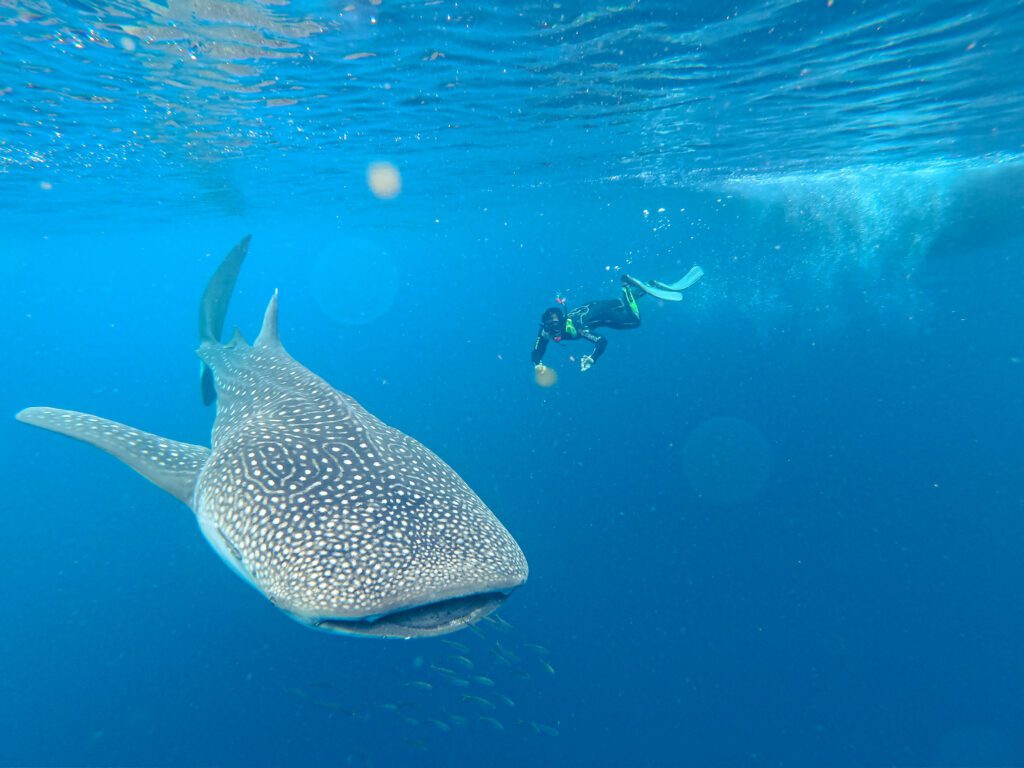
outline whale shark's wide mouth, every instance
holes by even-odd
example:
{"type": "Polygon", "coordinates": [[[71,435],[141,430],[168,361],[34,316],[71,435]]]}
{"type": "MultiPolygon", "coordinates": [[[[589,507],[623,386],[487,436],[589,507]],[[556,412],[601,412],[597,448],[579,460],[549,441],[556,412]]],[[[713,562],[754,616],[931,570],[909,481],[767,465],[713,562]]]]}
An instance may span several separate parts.
{"type": "Polygon", "coordinates": [[[396,638],[428,637],[454,632],[481,619],[496,609],[509,596],[507,592],[491,591],[445,599],[370,618],[357,619],[325,618],[311,622],[315,627],[327,631],[348,634],[396,638]]]}

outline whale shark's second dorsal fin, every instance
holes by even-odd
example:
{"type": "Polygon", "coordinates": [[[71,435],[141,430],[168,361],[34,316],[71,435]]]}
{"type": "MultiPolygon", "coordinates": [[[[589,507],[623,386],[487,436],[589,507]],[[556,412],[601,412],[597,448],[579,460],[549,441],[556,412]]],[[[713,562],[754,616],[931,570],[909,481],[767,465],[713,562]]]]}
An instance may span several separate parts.
{"type": "Polygon", "coordinates": [[[198,476],[211,451],[206,447],[175,441],[135,429],[116,422],[80,412],[44,407],[25,408],[15,416],[19,421],[56,432],[91,444],[108,452],[172,495],[191,507],[198,476]]]}
{"type": "MultiPolygon", "coordinates": [[[[243,262],[247,254],[251,236],[246,234],[225,258],[207,284],[200,304],[199,317],[199,328],[200,342],[219,343],[231,297],[243,262]]],[[[204,363],[201,367],[201,387],[204,404],[209,405],[217,398],[212,372],[204,363]]]]}
{"type": "Polygon", "coordinates": [[[265,312],[263,324],[259,335],[255,343],[257,347],[277,347],[281,346],[278,331],[278,293],[276,289],[271,299],[265,312]]]}

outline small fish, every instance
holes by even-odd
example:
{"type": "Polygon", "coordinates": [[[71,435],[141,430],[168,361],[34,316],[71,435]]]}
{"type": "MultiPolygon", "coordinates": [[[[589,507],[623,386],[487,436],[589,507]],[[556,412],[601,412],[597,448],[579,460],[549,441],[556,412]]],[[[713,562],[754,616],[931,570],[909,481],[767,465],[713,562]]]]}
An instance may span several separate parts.
{"type": "Polygon", "coordinates": [[[511,661],[516,662],[522,661],[519,656],[509,649],[502,646],[500,642],[496,641],[495,646],[499,654],[511,661]]]}
{"type": "Polygon", "coordinates": [[[491,726],[500,731],[504,731],[505,729],[504,725],[500,721],[493,717],[487,716],[481,716],[477,719],[481,722],[486,723],[491,726]]]}
{"type": "Polygon", "coordinates": [[[454,649],[460,653],[465,654],[469,652],[469,647],[457,641],[448,639],[442,639],[441,642],[445,644],[454,649]]]}
{"type": "Polygon", "coordinates": [[[555,675],[555,670],[552,665],[545,661],[541,661],[542,665],[549,674],[555,675]]]}
{"type": "Polygon", "coordinates": [[[399,708],[397,704],[388,703],[384,704],[378,704],[377,706],[382,709],[393,712],[398,712],[399,708]]]}
{"type": "Polygon", "coordinates": [[[541,732],[538,723],[535,721],[530,721],[520,720],[518,725],[531,728],[535,733],[540,734],[541,732]]]}
{"type": "Polygon", "coordinates": [[[349,717],[357,719],[366,719],[366,716],[357,711],[347,708],[338,703],[330,701],[317,700],[312,702],[322,707],[340,712],[349,717]]]}
{"type": "Polygon", "coordinates": [[[495,658],[497,662],[506,667],[511,667],[512,661],[504,656],[496,649],[490,648],[489,651],[495,658]]]}
{"type": "Polygon", "coordinates": [[[495,612],[492,616],[496,624],[503,629],[507,631],[513,629],[513,625],[495,612]]]}
{"type": "Polygon", "coordinates": [[[536,725],[543,734],[554,737],[559,735],[558,730],[551,726],[541,723],[537,723],[536,725]]]}
{"type": "Polygon", "coordinates": [[[529,673],[524,670],[516,668],[517,669],[513,669],[513,673],[517,676],[525,680],[529,680],[533,678],[529,673]]]}
{"type": "Polygon", "coordinates": [[[497,707],[489,700],[483,697],[470,694],[465,694],[462,699],[464,701],[472,701],[493,710],[497,707]]]}
{"type": "Polygon", "coordinates": [[[322,681],[315,682],[309,683],[309,687],[314,688],[331,688],[333,687],[331,683],[322,681]]]}
{"type": "Polygon", "coordinates": [[[308,693],[302,689],[298,687],[290,687],[287,691],[298,697],[304,699],[308,699],[309,697],[308,693]]]}
{"type": "Polygon", "coordinates": [[[473,676],[472,680],[478,684],[490,687],[494,687],[494,682],[491,678],[484,676],[473,676]]]}
{"type": "Polygon", "coordinates": [[[459,677],[449,677],[447,679],[450,684],[457,687],[469,687],[469,681],[459,677]]]}
{"type": "Polygon", "coordinates": [[[410,725],[417,726],[421,723],[417,718],[412,717],[401,712],[395,713],[405,722],[410,725]]]}
{"type": "Polygon", "coordinates": [[[542,655],[549,655],[550,651],[542,645],[530,643],[524,643],[523,647],[536,653],[542,655]]]}
{"type": "Polygon", "coordinates": [[[494,696],[506,706],[511,708],[515,706],[514,701],[508,697],[500,693],[495,693],[494,696]]]}
{"type": "Polygon", "coordinates": [[[445,714],[453,724],[460,726],[465,726],[468,722],[468,718],[452,713],[446,713],[445,714]]]}
{"type": "Polygon", "coordinates": [[[430,667],[433,670],[442,674],[450,676],[456,676],[459,674],[452,669],[431,664],[430,667]]]}
{"type": "Polygon", "coordinates": [[[447,657],[449,661],[453,661],[467,669],[474,669],[474,664],[469,658],[459,655],[447,657]]]}
{"type": "Polygon", "coordinates": [[[479,627],[474,624],[467,624],[466,626],[472,633],[481,638],[485,638],[486,637],[483,631],[479,627]]]}
{"type": "Polygon", "coordinates": [[[403,742],[409,746],[419,750],[426,751],[430,748],[428,743],[418,739],[410,738],[407,737],[402,739],[403,742]]]}
{"type": "Polygon", "coordinates": [[[437,718],[428,717],[426,720],[442,731],[447,732],[451,731],[451,726],[443,721],[436,719],[437,718]]]}
{"type": "Polygon", "coordinates": [[[427,682],[423,681],[412,681],[410,682],[404,683],[404,687],[417,689],[420,690],[432,690],[433,685],[427,682]]]}

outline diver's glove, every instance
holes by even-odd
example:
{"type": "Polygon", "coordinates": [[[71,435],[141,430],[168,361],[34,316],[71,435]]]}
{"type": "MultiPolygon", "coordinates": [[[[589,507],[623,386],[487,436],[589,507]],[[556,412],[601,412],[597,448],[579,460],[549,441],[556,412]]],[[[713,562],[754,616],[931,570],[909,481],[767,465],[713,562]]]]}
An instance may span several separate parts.
{"type": "Polygon", "coordinates": [[[595,361],[591,355],[583,355],[580,360],[580,368],[581,372],[586,372],[591,368],[595,361]]]}
{"type": "Polygon", "coordinates": [[[546,366],[542,363],[539,363],[535,364],[535,372],[539,373],[543,373],[546,369],[546,366]]]}

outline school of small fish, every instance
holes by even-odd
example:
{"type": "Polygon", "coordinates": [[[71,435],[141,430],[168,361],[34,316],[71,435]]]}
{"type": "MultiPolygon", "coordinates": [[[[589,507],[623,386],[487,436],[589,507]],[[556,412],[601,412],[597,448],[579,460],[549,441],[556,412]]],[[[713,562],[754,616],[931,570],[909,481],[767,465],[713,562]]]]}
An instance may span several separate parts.
{"type": "Polygon", "coordinates": [[[469,628],[482,643],[469,644],[448,638],[441,638],[436,642],[440,652],[436,659],[422,663],[423,677],[406,681],[401,687],[411,698],[382,703],[363,710],[346,706],[329,698],[331,684],[319,681],[287,689],[291,694],[331,713],[362,720],[369,719],[374,712],[414,730],[399,739],[412,750],[426,751],[432,748],[432,739],[441,739],[457,730],[476,727],[483,728],[495,735],[510,731],[509,725],[515,726],[516,732],[528,736],[557,737],[560,731],[554,725],[522,716],[512,717],[518,709],[515,701],[500,691],[501,681],[511,675],[537,686],[557,672],[549,660],[550,650],[536,643],[514,643],[510,634],[514,627],[495,612],[469,628]],[[452,701],[452,688],[462,689],[452,701]],[[498,638],[488,633],[502,633],[504,637],[498,638]]]}

